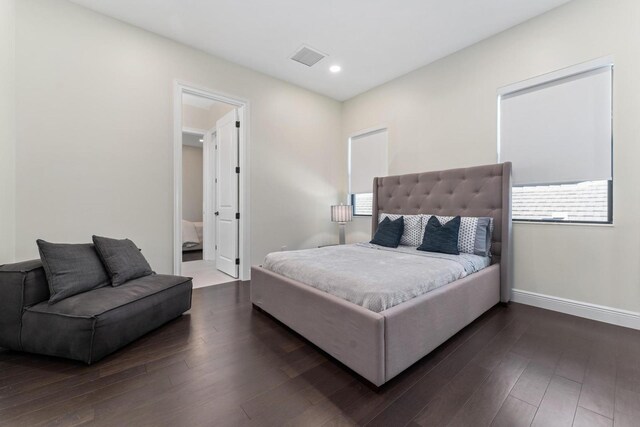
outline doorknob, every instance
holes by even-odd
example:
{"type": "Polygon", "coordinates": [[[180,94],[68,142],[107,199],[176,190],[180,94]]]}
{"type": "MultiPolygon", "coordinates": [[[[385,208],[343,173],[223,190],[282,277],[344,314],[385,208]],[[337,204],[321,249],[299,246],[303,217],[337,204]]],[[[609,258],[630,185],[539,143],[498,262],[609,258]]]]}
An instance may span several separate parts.
{"type": "Polygon", "coordinates": [[[219,216],[219,212],[217,210],[215,213],[215,216],[219,216]]]}

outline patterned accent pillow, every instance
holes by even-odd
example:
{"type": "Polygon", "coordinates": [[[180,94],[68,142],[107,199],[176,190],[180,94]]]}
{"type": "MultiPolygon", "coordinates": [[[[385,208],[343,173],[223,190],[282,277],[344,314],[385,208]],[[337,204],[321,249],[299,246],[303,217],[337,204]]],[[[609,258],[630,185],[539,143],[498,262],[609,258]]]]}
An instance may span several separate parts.
{"type": "MultiPolygon", "coordinates": [[[[458,241],[458,248],[461,253],[468,253],[486,257],[490,255],[491,240],[493,229],[493,218],[489,217],[462,217],[460,227],[458,241]]],[[[449,216],[435,216],[443,225],[455,217],[449,216]]],[[[432,215],[423,215],[422,224],[422,230],[423,234],[426,224],[432,215]]]]}
{"type": "Polygon", "coordinates": [[[413,246],[419,246],[422,242],[423,234],[422,215],[405,215],[381,213],[379,219],[379,223],[388,216],[390,220],[395,220],[401,217],[404,217],[404,231],[400,241],[400,245],[413,246]]]}

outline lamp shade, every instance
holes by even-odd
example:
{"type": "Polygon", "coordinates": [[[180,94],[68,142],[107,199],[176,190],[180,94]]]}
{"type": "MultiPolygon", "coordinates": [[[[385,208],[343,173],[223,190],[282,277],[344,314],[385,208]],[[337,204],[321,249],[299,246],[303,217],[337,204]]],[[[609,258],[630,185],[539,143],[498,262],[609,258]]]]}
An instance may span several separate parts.
{"type": "Polygon", "coordinates": [[[331,222],[337,222],[341,223],[348,222],[352,221],[352,205],[339,205],[331,205],[331,222]]]}

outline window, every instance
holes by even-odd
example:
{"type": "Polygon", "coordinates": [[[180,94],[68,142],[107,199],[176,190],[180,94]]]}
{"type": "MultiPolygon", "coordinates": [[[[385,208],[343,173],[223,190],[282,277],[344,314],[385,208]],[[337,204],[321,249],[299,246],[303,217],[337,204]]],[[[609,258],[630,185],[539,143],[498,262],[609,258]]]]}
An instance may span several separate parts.
{"type": "Polygon", "coordinates": [[[374,178],[388,175],[387,146],[387,129],[378,129],[364,132],[349,138],[349,190],[351,202],[353,206],[353,214],[357,216],[368,216],[372,215],[372,206],[373,196],[372,191],[374,178]]]}
{"type": "Polygon", "coordinates": [[[530,186],[522,186],[514,187],[512,198],[514,219],[528,221],[552,221],[596,223],[610,223],[611,212],[610,199],[611,181],[587,181],[573,184],[530,186]]]}
{"type": "Polygon", "coordinates": [[[368,216],[372,215],[373,193],[362,193],[360,194],[351,194],[351,203],[353,206],[353,215],[360,216],[368,216]]]}
{"type": "Polygon", "coordinates": [[[610,60],[603,59],[556,72],[510,86],[499,91],[499,133],[498,148],[500,161],[513,161],[513,219],[525,221],[596,223],[612,223],[612,77],[613,67],[610,60]]]}

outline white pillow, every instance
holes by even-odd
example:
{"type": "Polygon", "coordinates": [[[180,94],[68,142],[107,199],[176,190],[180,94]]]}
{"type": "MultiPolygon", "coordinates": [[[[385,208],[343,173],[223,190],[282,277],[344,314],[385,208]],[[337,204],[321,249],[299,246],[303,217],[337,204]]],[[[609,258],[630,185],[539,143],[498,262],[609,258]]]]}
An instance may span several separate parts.
{"type": "Polygon", "coordinates": [[[422,222],[422,215],[413,215],[391,214],[381,213],[379,216],[379,223],[387,216],[391,220],[395,220],[401,217],[404,217],[404,230],[400,241],[400,245],[413,246],[419,246],[422,242],[423,233],[422,222]]]}

